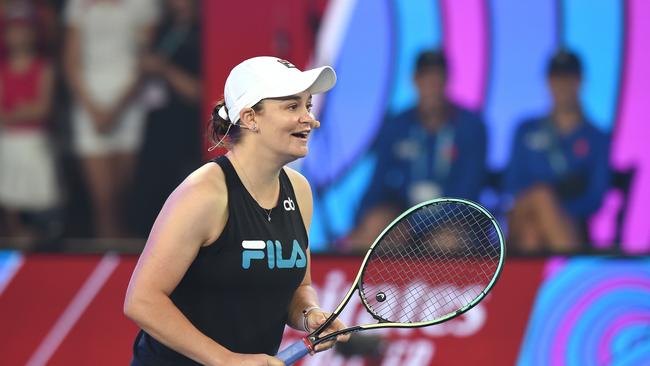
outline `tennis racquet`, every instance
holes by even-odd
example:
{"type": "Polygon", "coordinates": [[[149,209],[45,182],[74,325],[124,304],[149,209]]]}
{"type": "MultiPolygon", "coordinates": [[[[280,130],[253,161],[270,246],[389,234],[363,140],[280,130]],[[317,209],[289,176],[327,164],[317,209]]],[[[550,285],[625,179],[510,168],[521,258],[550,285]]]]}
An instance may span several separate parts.
{"type": "Polygon", "coordinates": [[[382,232],[369,249],[353,284],[340,304],[322,325],[312,333],[278,353],[277,357],[289,365],[315,350],[316,345],[330,340],[342,334],[381,328],[412,328],[433,325],[455,318],[468,311],[484,298],[494,285],[501,272],[505,256],[504,238],[496,220],[486,209],[471,201],[461,199],[443,198],[421,203],[407,210],[398,217],[382,232]],[[320,335],[338,316],[349,301],[356,290],[363,305],[377,323],[353,326],[324,336],[320,335]]]}

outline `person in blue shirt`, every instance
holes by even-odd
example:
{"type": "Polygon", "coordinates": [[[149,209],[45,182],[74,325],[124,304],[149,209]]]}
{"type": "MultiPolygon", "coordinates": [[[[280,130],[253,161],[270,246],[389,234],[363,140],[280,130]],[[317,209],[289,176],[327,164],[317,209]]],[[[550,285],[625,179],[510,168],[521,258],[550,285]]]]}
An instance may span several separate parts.
{"type": "Polygon", "coordinates": [[[374,175],[360,208],[358,225],[346,240],[350,245],[364,247],[372,243],[381,230],[404,210],[415,204],[441,196],[466,198],[476,200],[484,182],[486,149],[485,124],[479,115],[451,101],[446,94],[448,75],[447,61],[443,52],[438,50],[423,51],[416,60],[414,80],[418,93],[418,101],[416,105],[402,113],[386,120],[379,133],[374,148],[377,158],[374,175]]]}
{"type": "Polygon", "coordinates": [[[579,58],[572,52],[561,50],[551,58],[548,68],[548,83],[553,102],[553,106],[549,114],[524,121],[516,132],[510,163],[505,175],[505,190],[515,201],[509,216],[509,241],[514,249],[524,253],[553,252],[569,252],[577,250],[586,240],[586,220],[599,208],[610,181],[608,161],[609,137],[592,124],[585,115],[579,101],[582,69],[579,58]]]}

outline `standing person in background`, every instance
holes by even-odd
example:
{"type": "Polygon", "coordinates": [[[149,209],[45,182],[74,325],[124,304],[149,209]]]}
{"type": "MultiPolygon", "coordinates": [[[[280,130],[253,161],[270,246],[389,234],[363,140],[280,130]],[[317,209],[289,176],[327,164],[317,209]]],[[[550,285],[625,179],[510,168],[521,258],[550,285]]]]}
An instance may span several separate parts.
{"type": "Polygon", "coordinates": [[[129,199],[129,221],[134,232],[139,236],[146,236],[166,198],[185,177],[199,166],[202,160],[200,111],[201,93],[201,41],[199,9],[200,2],[196,0],[166,0],[165,15],[155,34],[152,51],[143,57],[143,69],[148,80],[145,84],[144,99],[150,109],[146,119],[146,127],[143,146],[139,156],[131,199],[129,199]]]}
{"type": "Polygon", "coordinates": [[[114,237],[124,234],[123,224],[119,218],[124,200],[122,196],[131,181],[137,152],[141,143],[144,121],[144,108],[135,98],[140,85],[140,55],[147,49],[156,19],[157,3],[152,0],[69,0],[65,9],[65,20],[67,27],[65,39],[64,66],[68,83],[73,95],[72,124],[74,148],[80,159],[92,202],[94,223],[96,234],[102,237],[114,237]]]}
{"type": "Polygon", "coordinates": [[[376,143],[377,162],[374,175],[360,210],[358,226],[345,241],[352,246],[358,246],[363,250],[370,245],[382,230],[405,209],[423,201],[443,196],[464,198],[476,200],[484,182],[486,150],[485,126],[480,116],[456,104],[446,96],[448,73],[446,58],[442,50],[424,51],[417,57],[414,81],[418,91],[418,104],[398,115],[387,120],[383,125],[376,143]]]}
{"type": "Polygon", "coordinates": [[[14,15],[9,11],[4,13],[1,30],[3,45],[6,52],[5,58],[0,59],[0,209],[4,209],[9,235],[28,239],[37,239],[40,234],[28,229],[21,217],[27,213],[42,213],[55,208],[61,199],[53,150],[47,130],[48,117],[51,106],[54,75],[51,62],[38,52],[35,18],[31,14],[19,12],[14,15]]]}
{"type": "MultiPolygon", "coordinates": [[[[171,194],[157,218],[129,284],[124,306],[125,314],[142,328],[135,341],[132,365],[221,365],[278,366],[284,364],[275,357],[286,325],[308,333],[324,323],[328,315],[318,307],[318,299],[311,283],[308,235],[313,207],[311,190],[306,178],[285,165],[304,156],[308,153],[307,141],[311,131],[320,125],[311,114],[312,94],[325,92],[335,85],[336,77],[333,69],[327,66],[303,72],[287,61],[273,57],[256,57],[244,61],[233,68],[225,83],[223,100],[217,103],[212,114],[213,137],[217,144],[230,137],[229,153],[198,168],[171,194]]],[[[338,318],[328,329],[329,333],[345,327],[338,318]]],[[[347,340],[348,336],[340,336],[340,340],[347,340]]]]}
{"type": "Polygon", "coordinates": [[[516,133],[509,166],[505,178],[505,189],[514,199],[514,205],[509,215],[509,238],[513,248],[523,253],[537,253],[543,251],[563,253],[573,251],[586,241],[586,219],[599,208],[609,183],[608,147],[609,139],[607,135],[595,128],[585,115],[579,101],[582,70],[578,57],[573,53],[563,50],[552,56],[548,68],[548,79],[553,105],[550,114],[525,121],[520,125],[516,133]]]}

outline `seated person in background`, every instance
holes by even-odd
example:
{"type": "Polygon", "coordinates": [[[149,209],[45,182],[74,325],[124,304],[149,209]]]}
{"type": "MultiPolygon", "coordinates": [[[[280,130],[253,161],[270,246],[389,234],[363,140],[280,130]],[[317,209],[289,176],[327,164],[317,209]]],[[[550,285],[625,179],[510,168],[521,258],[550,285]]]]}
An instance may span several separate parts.
{"type": "Polygon", "coordinates": [[[515,198],[514,205],[509,215],[509,236],[513,249],[525,253],[531,253],[543,251],[562,252],[574,251],[585,239],[585,220],[598,209],[609,183],[608,152],[608,137],[592,125],[583,113],[579,100],[579,90],[581,82],[581,63],[576,55],[566,51],[560,51],[551,58],[548,68],[548,79],[553,105],[549,115],[527,120],[518,127],[515,137],[511,161],[505,176],[505,190],[515,198]]]}
{"type": "Polygon", "coordinates": [[[445,55],[440,50],[422,52],[417,59],[414,80],[419,96],[417,105],[386,121],[376,141],[377,163],[373,179],[361,207],[359,224],[345,241],[360,249],[369,246],[383,229],[404,210],[417,203],[443,196],[477,199],[484,179],[486,148],[485,126],[480,116],[450,101],[445,94],[448,73],[445,55]]]}

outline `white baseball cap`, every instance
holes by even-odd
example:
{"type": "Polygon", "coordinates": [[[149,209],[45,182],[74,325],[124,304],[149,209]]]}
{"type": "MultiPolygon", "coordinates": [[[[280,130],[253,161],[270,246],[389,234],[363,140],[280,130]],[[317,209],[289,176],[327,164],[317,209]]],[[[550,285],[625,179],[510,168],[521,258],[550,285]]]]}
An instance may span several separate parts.
{"type": "Polygon", "coordinates": [[[245,108],[250,108],[263,99],[283,97],[297,94],[306,91],[315,94],[325,92],[333,87],[336,82],[336,73],[329,65],[305,71],[301,71],[288,61],[274,57],[262,56],[248,59],[235,66],[231,71],[226,81],[224,89],[224,98],[228,113],[222,107],[218,112],[222,118],[230,120],[232,124],[238,124],[240,111],[245,108]]]}

